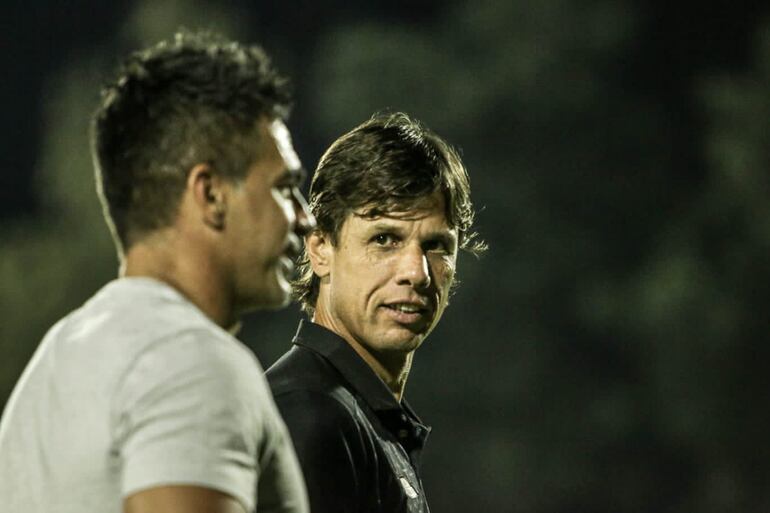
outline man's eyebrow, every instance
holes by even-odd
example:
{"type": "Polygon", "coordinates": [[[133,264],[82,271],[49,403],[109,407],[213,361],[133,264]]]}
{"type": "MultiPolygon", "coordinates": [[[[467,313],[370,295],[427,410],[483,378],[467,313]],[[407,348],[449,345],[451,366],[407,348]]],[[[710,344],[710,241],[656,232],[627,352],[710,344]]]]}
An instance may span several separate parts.
{"type": "MultiPolygon", "coordinates": [[[[454,244],[457,240],[457,235],[454,229],[449,228],[445,230],[442,229],[429,232],[423,237],[427,240],[439,240],[448,244],[454,244]]],[[[398,223],[385,220],[378,220],[378,221],[369,226],[367,231],[372,232],[392,232],[399,235],[404,229],[398,223]]]]}
{"type": "Polygon", "coordinates": [[[368,231],[384,231],[399,232],[403,230],[397,223],[393,222],[389,222],[385,220],[379,220],[373,224],[369,226],[368,231]]]}

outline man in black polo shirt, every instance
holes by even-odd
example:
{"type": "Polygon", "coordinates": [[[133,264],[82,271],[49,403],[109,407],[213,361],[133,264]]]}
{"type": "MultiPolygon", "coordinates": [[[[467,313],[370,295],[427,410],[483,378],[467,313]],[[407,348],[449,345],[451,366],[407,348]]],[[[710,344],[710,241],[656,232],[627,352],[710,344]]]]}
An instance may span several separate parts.
{"type": "Polygon", "coordinates": [[[313,513],[429,512],[418,471],[420,455],[430,429],[417,416],[402,397],[414,353],[439,320],[446,306],[453,282],[458,248],[480,253],[484,248],[471,229],[474,215],[467,174],[457,153],[434,133],[402,113],[376,116],[338,139],[322,157],[311,183],[310,203],[318,228],[306,237],[306,250],[295,292],[313,321],[301,323],[291,350],[266,372],[276,401],[292,435],[308,488],[313,513]]]}

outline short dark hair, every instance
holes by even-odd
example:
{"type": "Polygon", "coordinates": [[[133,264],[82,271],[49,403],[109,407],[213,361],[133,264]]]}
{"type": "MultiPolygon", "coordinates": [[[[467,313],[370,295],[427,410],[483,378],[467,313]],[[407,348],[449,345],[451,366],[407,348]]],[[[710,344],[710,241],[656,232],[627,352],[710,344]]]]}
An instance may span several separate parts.
{"type": "Polygon", "coordinates": [[[171,39],[132,54],[122,65],[116,78],[103,89],[101,103],[92,120],[92,151],[96,173],[97,190],[120,254],[147,234],[170,224],[176,215],[189,170],[198,163],[209,163],[220,176],[234,180],[242,179],[258,156],[260,145],[257,123],[260,119],[287,118],[291,103],[288,80],[276,71],[264,51],[259,46],[244,46],[213,33],[180,31],[171,39]]]}
{"type": "MultiPolygon", "coordinates": [[[[321,158],[312,179],[309,196],[310,208],[317,221],[317,230],[329,237],[333,245],[338,244],[338,235],[345,221],[351,213],[364,209],[364,216],[376,217],[390,213],[418,208],[426,198],[439,191],[444,195],[447,221],[450,226],[457,229],[460,248],[478,256],[487,246],[472,229],[475,213],[470,197],[470,184],[466,170],[457,152],[439,136],[403,112],[378,114],[336,140],[321,158]]],[[[299,278],[293,283],[294,295],[308,314],[312,315],[318,296],[320,280],[313,272],[306,252],[299,261],[299,278]]]]}

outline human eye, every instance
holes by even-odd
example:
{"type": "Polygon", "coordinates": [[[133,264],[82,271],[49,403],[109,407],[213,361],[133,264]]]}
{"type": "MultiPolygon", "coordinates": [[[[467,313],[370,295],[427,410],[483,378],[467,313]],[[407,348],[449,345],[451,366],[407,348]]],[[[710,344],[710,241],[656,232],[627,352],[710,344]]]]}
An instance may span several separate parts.
{"type": "Polygon", "coordinates": [[[430,252],[444,251],[446,246],[440,241],[435,240],[431,240],[426,242],[423,246],[423,250],[430,252]]]}
{"type": "Polygon", "coordinates": [[[387,232],[380,232],[371,237],[370,242],[377,246],[384,247],[391,247],[396,245],[399,241],[398,237],[395,234],[387,232]]]}
{"type": "Polygon", "coordinates": [[[427,240],[423,245],[423,250],[427,252],[445,254],[450,255],[454,252],[453,245],[448,241],[441,238],[434,239],[427,240]]]}

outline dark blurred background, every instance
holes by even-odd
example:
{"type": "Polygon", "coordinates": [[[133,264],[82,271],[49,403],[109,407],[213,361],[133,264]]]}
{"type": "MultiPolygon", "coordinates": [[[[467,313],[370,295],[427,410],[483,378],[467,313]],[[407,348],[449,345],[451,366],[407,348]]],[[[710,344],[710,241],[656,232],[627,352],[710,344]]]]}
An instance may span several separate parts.
{"type": "MultiPolygon", "coordinates": [[[[296,85],[297,105],[290,124],[300,156],[311,170],[328,143],[379,109],[409,111],[461,149],[471,176],[480,230],[492,248],[482,259],[460,258],[460,286],[441,324],[418,353],[406,392],[412,404],[434,428],[423,466],[425,486],[434,512],[770,512],[770,450],[765,419],[770,386],[767,306],[770,301],[770,5],[766,1],[685,3],[635,0],[478,0],[211,2],[200,0],[4,1],[0,17],[2,125],[0,194],[0,407],[47,328],[116,275],[116,260],[94,191],[87,136],[88,118],[97,103],[99,86],[126,52],[167,37],[176,27],[212,28],[246,42],[261,42],[296,85]]],[[[268,367],[288,346],[301,313],[294,307],[281,313],[251,315],[240,336],[268,367]]]]}

